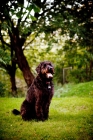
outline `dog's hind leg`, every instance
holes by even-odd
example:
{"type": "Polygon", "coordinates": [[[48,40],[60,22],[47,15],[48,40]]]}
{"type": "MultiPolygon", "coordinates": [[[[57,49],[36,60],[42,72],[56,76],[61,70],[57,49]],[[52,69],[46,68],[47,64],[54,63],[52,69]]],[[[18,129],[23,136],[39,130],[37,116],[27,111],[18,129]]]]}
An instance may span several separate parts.
{"type": "Polygon", "coordinates": [[[21,106],[21,113],[22,119],[26,121],[27,120],[35,119],[36,118],[35,115],[35,110],[32,105],[31,103],[30,103],[26,100],[25,99],[21,106]]]}

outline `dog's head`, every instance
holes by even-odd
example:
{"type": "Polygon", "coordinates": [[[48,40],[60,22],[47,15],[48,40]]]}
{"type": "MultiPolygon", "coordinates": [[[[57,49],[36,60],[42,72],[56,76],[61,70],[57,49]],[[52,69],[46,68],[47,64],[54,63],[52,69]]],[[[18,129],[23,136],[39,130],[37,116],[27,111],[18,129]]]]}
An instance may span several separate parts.
{"type": "Polygon", "coordinates": [[[44,61],[43,63],[42,61],[36,69],[37,73],[41,75],[45,78],[49,80],[51,80],[53,77],[54,72],[54,68],[51,62],[47,61],[44,61]]]}

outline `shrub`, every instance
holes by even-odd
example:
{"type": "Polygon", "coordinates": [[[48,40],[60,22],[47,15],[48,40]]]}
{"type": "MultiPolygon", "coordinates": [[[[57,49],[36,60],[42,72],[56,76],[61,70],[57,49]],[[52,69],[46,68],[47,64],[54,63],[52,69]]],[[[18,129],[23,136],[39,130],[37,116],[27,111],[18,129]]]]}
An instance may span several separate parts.
{"type": "Polygon", "coordinates": [[[68,73],[67,77],[69,82],[75,82],[76,83],[89,81],[93,80],[92,76],[93,78],[93,74],[90,76],[86,74],[86,70],[84,69],[74,69],[68,73]]]}

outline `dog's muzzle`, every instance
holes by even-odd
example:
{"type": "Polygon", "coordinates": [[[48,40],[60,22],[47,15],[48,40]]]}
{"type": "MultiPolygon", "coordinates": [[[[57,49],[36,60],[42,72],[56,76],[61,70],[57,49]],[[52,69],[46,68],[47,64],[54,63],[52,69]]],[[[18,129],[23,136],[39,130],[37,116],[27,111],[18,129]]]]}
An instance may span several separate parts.
{"type": "Polygon", "coordinates": [[[45,74],[47,75],[47,78],[53,78],[53,75],[50,73],[45,74]]]}
{"type": "Polygon", "coordinates": [[[48,72],[46,74],[47,78],[49,79],[53,78],[53,73],[52,75],[53,71],[53,67],[52,66],[48,66],[47,70],[48,68],[48,72]]]}

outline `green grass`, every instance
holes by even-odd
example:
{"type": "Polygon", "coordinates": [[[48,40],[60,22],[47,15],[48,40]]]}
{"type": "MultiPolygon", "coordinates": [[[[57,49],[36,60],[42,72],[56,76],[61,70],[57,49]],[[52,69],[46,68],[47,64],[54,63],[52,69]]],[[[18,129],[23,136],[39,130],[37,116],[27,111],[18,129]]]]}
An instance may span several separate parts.
{"type": "MultiPolygon", "coordinates": [[[[44,122],[40,121],[41,122],[31,121],[26,121],[26,122],[21,119],[21,116],[14,116],[11,112],[12,109],[15,108],[19,109],[21,104],[24,99],[25,98],[0,98],[0,140],[93,140],[93,99],[92,88],[93,82],[88,82],[90,83],[84,83],[71,86],[72,85],[68,85],[68,87],[64,87],[64,89],[60,95],[64,94],[64,96],[60,98],[54,97],[51,103],[50,108],[49,118],[48,120],[44,122]],[[65,91],[66,88],[66,93],[65,91]]],[[[56,89],[55,94],[59,93],[56,89]]]]}
{"type": "Polygon", "coordinates": [[[62,87],[63,86],[56,86],[56,90],[55,97],[68,97],[72,96],[85,97],[85,96],[89,97],[93,97],[93,81],[89,82],[76,84],[67,84],[62,87]]]}

